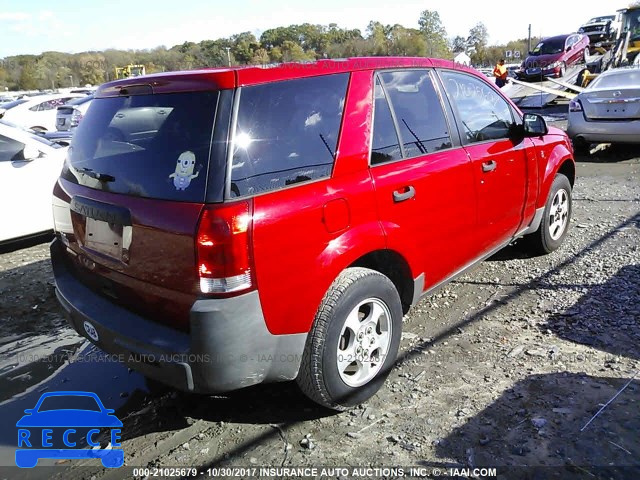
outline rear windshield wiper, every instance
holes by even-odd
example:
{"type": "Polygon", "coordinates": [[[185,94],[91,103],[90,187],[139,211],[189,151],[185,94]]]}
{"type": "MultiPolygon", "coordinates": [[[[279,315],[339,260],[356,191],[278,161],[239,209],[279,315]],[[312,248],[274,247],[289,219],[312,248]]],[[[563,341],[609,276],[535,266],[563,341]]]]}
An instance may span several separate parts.
{"type": "Polygon", "coordinates": [[[111,176],[112,175],[96,172],[89,168],[81,168],[80,171],[84,174],[101,182],[105,182],[106,183],[111,182],[115,182],[115,177],[111,176]]]}

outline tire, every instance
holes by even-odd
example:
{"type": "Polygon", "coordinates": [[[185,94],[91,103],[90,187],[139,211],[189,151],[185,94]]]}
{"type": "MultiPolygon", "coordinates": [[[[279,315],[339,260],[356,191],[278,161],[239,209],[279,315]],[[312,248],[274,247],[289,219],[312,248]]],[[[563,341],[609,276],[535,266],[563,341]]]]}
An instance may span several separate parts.
{"type": "Polygon", "coordinates": [[[348,268],[337,277],[323,298],[308,336],[299,371],[296,381],[302,392],[312,400],[325,407],[339,411],[346,410],[367,400],[381,388],[395,362],[401,337],[402,321],[403,316],[400,298],[397,290],[389,278],[373,270],[362,268],[348,268]]]}
{"type": "Polygon", "coordinates": [[[586,65],[588,62],[588,58],[590,54],[590,50],[588,47],[584,49],[583,56],[583,63],[586,65]]]}
{"type": "Polygon", "coordinates": [[[542,220],[538,230],[528,236],[530,249],[535,253],[546,254],[553,252],[561,246],[568,232],[571,218],[572,210],[571,184],[566,176],[562,174],[557,174],[552,184],[548,198],[546,203],[542,220]]]}
{"type": "Polygon", "coordinates": [[[589,155],[590,153],[590,143],[586,142],[584,139],[580,138],[573,138],[572,141],[573,148],[575,153],[577,154],[584,155],[589,155]]]}

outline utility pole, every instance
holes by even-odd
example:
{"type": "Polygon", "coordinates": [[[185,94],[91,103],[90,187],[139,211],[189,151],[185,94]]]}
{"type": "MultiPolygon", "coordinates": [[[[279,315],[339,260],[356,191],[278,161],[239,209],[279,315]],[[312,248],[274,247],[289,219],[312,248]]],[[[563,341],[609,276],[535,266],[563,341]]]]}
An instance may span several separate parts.
{"type": "Polygon", "coordinates": [[[531,24],[529,24],[528,31],[528,51],[526,52],[530,52],[531,50],[531,24]]]}
{"type": "Polygon", "coordinates": [[[227,52],[228,62],[228,66],[231,66],[230,49],[230,47],[225,47],[227,52]]]}

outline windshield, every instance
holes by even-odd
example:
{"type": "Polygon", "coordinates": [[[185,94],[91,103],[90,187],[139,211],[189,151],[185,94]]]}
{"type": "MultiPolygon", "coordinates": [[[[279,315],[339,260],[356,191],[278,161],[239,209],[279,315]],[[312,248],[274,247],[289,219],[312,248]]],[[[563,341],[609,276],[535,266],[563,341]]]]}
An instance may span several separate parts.
{"type": "MultiPolygon", "coordinates": [[[[68,158],[62,173],[63,178],[90,188],[139,197],[190,202],[200,202],[204,200],[214,120],[218,97],[218,91],[123,96],[110,98],[95,98],[73,137],[68,158]]],[[[220,177],[224,178],[224,172],[219,172],[220,177]]]]}
{"type": "Polygon", "coordinates": [[[624,32],[630,32],[630,40],[640,40],[640,9],[626,14],[623,29],[624,32]]]}
{"type": "Polygon", "coordinates": [[[561,53],[564,51],[565,39],[557,39],[555,40],[546,40],[538,44],[533,51],[532,54],[536,56],[541,55],[548,55],[561,53]]]}
{"type": "Polygon", "coordinates": [[[597,23],[604,23],[612,20],[616,17],[612,16],[602,16],[598,17],[595,17],[591,19],[587,22],[588,24],[597,23]]]}

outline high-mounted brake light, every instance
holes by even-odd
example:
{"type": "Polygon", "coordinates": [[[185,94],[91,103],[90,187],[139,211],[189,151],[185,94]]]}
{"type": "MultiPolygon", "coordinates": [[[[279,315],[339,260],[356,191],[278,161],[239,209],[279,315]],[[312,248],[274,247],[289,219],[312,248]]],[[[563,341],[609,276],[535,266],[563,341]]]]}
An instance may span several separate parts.
{"type": "Polygon", "coordinates": [[[196,241],[196,249],[201,293],[217,293],[221,294],[241,292],[253,288],[254,284],[252,276],[252,258],[250,241],[252,226],[252,205],[250,201],[244,201],[228,205],[205,207],[201,215],[196,241]]]}

